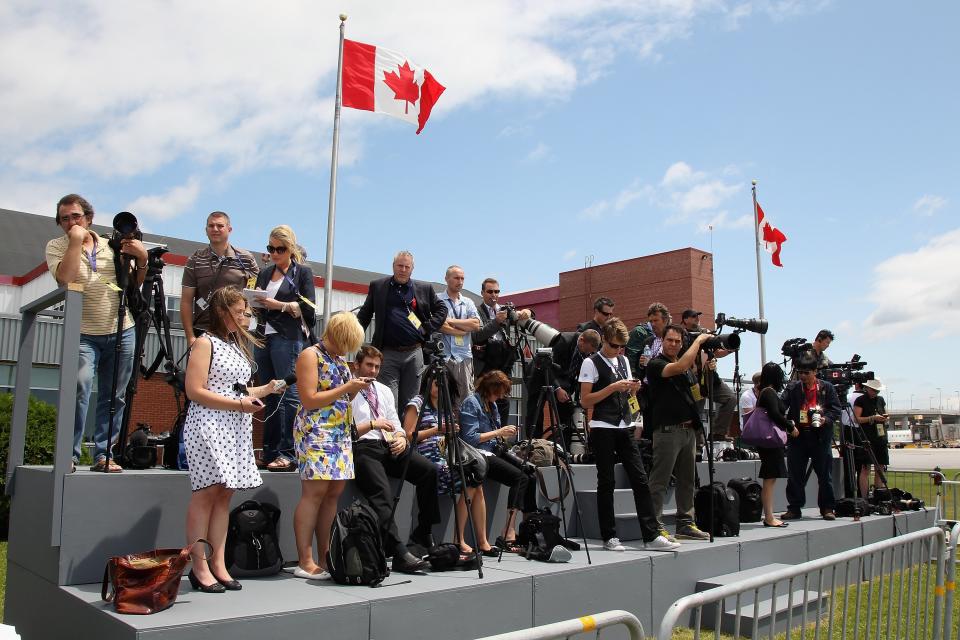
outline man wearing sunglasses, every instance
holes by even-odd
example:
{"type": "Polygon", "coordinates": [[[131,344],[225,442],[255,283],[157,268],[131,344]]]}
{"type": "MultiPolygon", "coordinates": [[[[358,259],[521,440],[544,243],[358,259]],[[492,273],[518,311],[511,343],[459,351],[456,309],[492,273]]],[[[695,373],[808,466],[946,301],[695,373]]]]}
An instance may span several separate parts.
{"type": "Polygon", "coordinates": [[[183,272],[180,307],[180,316],[188,346],[192,345],[196,338],[207,330],[209,321],[208,303],[214,292],[224,286],[233,285],[241,289],[254,287],[259,269],[253,255],[247,251],[233,247],[228,241],[232,228],[228,214],[221,211],[214,211],[207,216],[205,231],[210,245],[197,251],[188,259],[183,272]]]}
{"type": "MultiPolygon", "coordinates": [[[[488,276],[481,284],[482,303],[477,309],[481,327],[471,334],[474,371],[476,378],[490,370],[499,370],[511,378],[513,366],[517,358],[516,350],[510,347],[507,332],[507,310],[501,308],[498,301],[501,290],[498,280],[488,276]]],[[[502,424],[509,424],[509,398],[500,398],[496,403],[502,424]]],[[[518,321],[528,320],[531,316],[530,309],[521,309],[517,311],[518,321]]]]}
{"type": "Polygon", "coordinates": [[[613,316],[615,304],[613,300],[607,297],[600,297],[595,300],[593,307],[594,311],[592,319],[582,323],[577,327],[577,331],[581,333],[589,329],[593,329],[603,336],[603,325],[613,316]]]}
{"type": "Polygon", "coordinates": [[[801,519],[806,498],[807,466],[811,465],[818,478],[818,506],[824,520],[835,520],[835,498],[832,481],[832,447],[834,426],[840,418],[842,410],[836,390],[831,383],[817,379],[816,374],[818,358],[811,350],[801,354],[794,362],[794,369],[799,380],[791,381],[783,392],[782,397],[788,408],[786,416],[798,426],[799,436],[789,442],[787,449],[788,480],[786,491],[788,506],[787,511],[780,516],[781,520],[801,519]]]}
{"type": "MultiPolygon", "coordinates": [[[[76,194],[68,194],[57,203],[55,221],[64,234],[48,242],[45,254],[49,270],[60,286],[75,283],[83,285],[81,329],[74,435],[73,470],[81,455],[82,439],[94,377],[99,382],[94,437],[95,446],[93,471],[117,473],[123,471],[109,453],[113,443],[107,443],[110,424],[110,391],[116,369],[115,412],[113,422],[113,437],[118,437],[125,405],[126,388],[134,367],[135,328],[131,313],[128,309],[123,320],[119,346],[117,336],[122,283],[118,288],[118,270],[121,265],[107,239],[99,236],[91,228],[95,211],[88,201],[76,194]]],[[[146,274],[147,253],[140,240],[122,239],[119,252],[130,258],[138,283],[142,283],[146,274]]]]}

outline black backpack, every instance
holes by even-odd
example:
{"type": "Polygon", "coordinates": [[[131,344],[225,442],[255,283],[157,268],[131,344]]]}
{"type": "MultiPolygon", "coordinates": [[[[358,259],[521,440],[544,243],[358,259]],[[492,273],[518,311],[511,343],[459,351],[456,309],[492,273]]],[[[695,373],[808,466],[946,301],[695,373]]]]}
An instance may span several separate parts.
{"type": "Polygon", "coordinates": [[[711,494],[713,495],[713,536],[718,537],[739,536],[740,524],[739,516],[740,512],[739,498],[736,492],[720,482],[713,482],[712,485],[700,486],[695,495],[696,526],[704,532],[710,532],[711,494]]]}
{"type": "Polygon", "coordinates": [[[358,500],[338,513],[331,527],[329,549],[327,553],[327,569],[337,584],[377,586],[389,575],[386,558],[382,544],[381,531],[378,517],[370,506],[358,500]]]}
{"type": "Polygon", "coordinates": [[[519,527],[516,542],[523,550],[518,554],[530,560],[548,561],[555,546],[562,546],[570,550],[580,550],[580,545],[561,536],[560,532],[561,520],[547,508],[526,514],[519,527]]]}
{"type": "Polygon", "coordinates": [[[844,498],[837,500],[835,507],[835,515],[838,517],[855,517],[858,510],[860,516],[869,516],[873,511],[873,506],[865,499],[859,498],[844,498]]]}
{"type": "Polygon", "coordinates": [[[762,489],[760,483],[751,478],[740,478],[728,480],[728,487],[735,491],[739,499],[739,519],[741,523],[746,522],[761,522],[763,515],[763,510],[761,494],[762,489]]]}
{"type": "Polygon", "coordinates": [[[277,537],[276,529],[281,513],[279,508],[271,504],[247,500],[230,512],[225,552],[225,560],[228,572],[235,577],[257,577],[277,574],[283,566],[283,560],[277,537]]]}
{"type": "Polygon", "coordinates": [[[452,543],[441,543],[431,548],[427,556],[431,567],[431,571],[436,572],[456,570],[462,571],[476,569],[478,565],[476,553],[472,552],[468,554],[462,553],[458,544],[452,543]]]}

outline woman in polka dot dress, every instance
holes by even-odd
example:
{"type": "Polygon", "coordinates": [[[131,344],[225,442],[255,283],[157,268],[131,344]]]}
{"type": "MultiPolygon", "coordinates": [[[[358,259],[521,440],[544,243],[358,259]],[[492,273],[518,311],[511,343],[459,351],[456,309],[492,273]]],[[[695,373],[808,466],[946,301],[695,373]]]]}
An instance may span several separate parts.
{"type": "Polygon", "coordinates": [[[364,336],[363,330],[353,313],[339,313],[332,316],[319,343],[302,351],[297,361],[296,371],[300,393],[301,407],[294,421],[294,444],[300,474],[302,495],[294,514],[294,529],[299,559],[294,575],[301,578],[321,580],[330,578],[323,566],[329,545],[329,531],[337,512],[338,500],[346,481],[354,478],[351,432],[352,416],[350,401],[354,395],[369,384],[369,379],[352,377],[343,356],[360,349],[364,336]],[[316,531],[320,533],[317,540],[319,563],[313,559],[313,542],[316,531]]]}
{"type": "Polygon", "coordinates": [[[203,559],[204,548],[195,550],[190,580],[195,589],[216,593],[242,588],[226,571],[224,553],[231,497],[234,490],[254,488],[262,484],[253,456],[251,415],[263,406],[259,399],[274,391],[274,380],[260,387],[249,388],[245,395],[234,389],[237,384],[246,385],[251,376],[249,345],[253,339],[245,329],[248,310],[243,294],[238,288],[231,286],[216,291],[210,299],[211,329],[193,343],[188,363],[185,382],[187,396],[191,401],[184,424],[183,435],[193,493],[188,507],[186,529],[188,543],[204,537],[214,548],[209,560],[203,559]]]}

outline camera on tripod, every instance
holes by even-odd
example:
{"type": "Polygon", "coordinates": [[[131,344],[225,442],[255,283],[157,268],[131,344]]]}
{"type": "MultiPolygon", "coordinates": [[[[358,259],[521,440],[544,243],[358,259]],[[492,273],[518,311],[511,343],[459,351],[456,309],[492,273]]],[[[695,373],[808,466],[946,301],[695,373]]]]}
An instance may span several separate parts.
{"type": "Polygon", "coordinates": [[[813,345],[804,338],[793,338],[785,341],[782,346],[781,352],[784,357],[795,360],[805,353],[813,350],[813,345]]]}
{"type": "Polygon", "coordinates": [[[875,372],[871,371],[861,371],[868,363],[862,360],[859,354],[854,354],[850,361],[846,363],[833,364],[829,367],[821,369],[817,371],[817,377],[838,387],[848,387],[854,384],[861,384],[871,380],[875,379],[875,372]]]}
{"type": "Polygon", "coordinates": [[[517,324],[519,320],[514,303],[510,302],[507,302],[499,305],[499,311],[506,311],[508,325],[513,325],[517,324]]]}
{"type": "Polygon", "coordinates": [[[112,221],[113,232],[108,242],[109,245],[114,251],[119,252],[121,247],[121,241],[127,239],[142,240],[142,233],[139,228],[137,218],[130,212],[123,211],[117,214],[112,221]]]}
{"type": "Polygon", "coordinates": [[[444,360],[446,356],[445,349],[445,345],[443,339],[442,334],[438,333],[433,333],[422,345],[423,352],[428,362],[440,361],[444,360]]]}
{"type": "Polygon", "coordinates": [[[766,334],[768,329],[768,321],[764,319],[758,319],[754,318],[746,319],[740,319],[733,317],[729,317],[722,313],[718,313],[715,320],[717,331],[721,330],[723,326],[728,326],[741,331],[746,331],[761,334],[766,334]]]}

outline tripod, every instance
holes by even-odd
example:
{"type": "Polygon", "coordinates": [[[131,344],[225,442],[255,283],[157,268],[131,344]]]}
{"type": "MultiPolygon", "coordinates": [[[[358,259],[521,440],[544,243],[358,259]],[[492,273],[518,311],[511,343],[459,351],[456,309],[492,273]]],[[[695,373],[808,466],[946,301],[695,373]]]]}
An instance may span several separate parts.
{"type": "MultiPolygon", "coordinates": [[[[715,472],[712,422],[713,420],[713,385],[711,380],[711,384],[705,384],[706,391],[707,403],[706,422],[702,424],[702,429],[706,429],[705,438],[707,446],[708,484],[710,488],[709,540],[712,544],[715,540],[714,533],[715,521],[714,523],[715,509],[715,494],[713,487],[715,472]]],[[[713,350],[708,350],[704,349],[709,359],[713,359],[714,355],[713,350]]]]}
{"type": "MultiPolygon", "coordinates": [[[[582,514],[575,486],[573,469],[564,462],[565,469],[561,469],[561,458],[558,440],[561,436],[561,426],[559,422],[559,411],[557,403],[555,382],[551,361],[550,366],[542,366],[546,382],[541,388],[536,407],[536,415],[542,415],[545,406],[548,414],[544,417],[543,432],[544,437],[549,433],[548,441],[553,445],[553,465],[556,471],[559,495],[557,501],[559,503],[564,531],[563,537],[568,538],[566,509],[563,492],[563,473],[566,472],[570,490],[573,496],[574,508],[576,512],[578,529],[582,534],[583,545],[587,556],[588,564],[592,564],[582,520],[582,514]]],[[[526,434],[527,446],[527,459],[532,448],[532,430],[530,425],[526,434]]]]}
{"type": "MultiPolygon", "coordinates": [[[[475,556],[477,563],[478,578],[483,579],[483,562],[472,512],[472,502],[467,491],[468,486],[463,466],[464,462],[461,452],[461,442],[457,434],[453,411],[453,403],[449,387],[448,373],[441,356],[431,355],[425,374],[428,380],[426,387],[428,391],[421,404],[412,437],[411,446],[416,446],[417,436],[421,428],[426,405],[429,400],[429,390],[434,382],[437,386],[437,404],[435,408],[437,419],[438,432],[443,434],[445,443],[448,466],[452,473],[455,468],[458,476],[466,507],[467,522],[473,535],[475,556]]],[[[456,508],[456,482],[450,481],[450,495],[454,505],[454,524],[456,533],[460,531],[460,523],[456,508]]],[[[400,485],[402,489],[409,465],[409,454],[405,461],[400,485]]],[[[393,509],[396,509],[399,498],[399,491],[395,497],[393,509]]],[[[463,542],[457,536],[457,543],[463,542]]]]}
{"type": "MultiPolygon", "coordinates": [[[[857,421],[855,415],[845,393],[843,393],[842,412],[850,420],[850,441],[847,441],[845,425],[841,425],[840,434],[840,441],[841,455],[844,460],[845,477],[844,488],[847,497],[857,497],[857,483],[859,478],[856,471],[855,458],[854,452],[859,448],[865,450],[877,476],[885,489],[889,489],[886,476],[861,425],[857,421]]],[[[865,500],[867,495],[862,496],[865,500]]]]}

